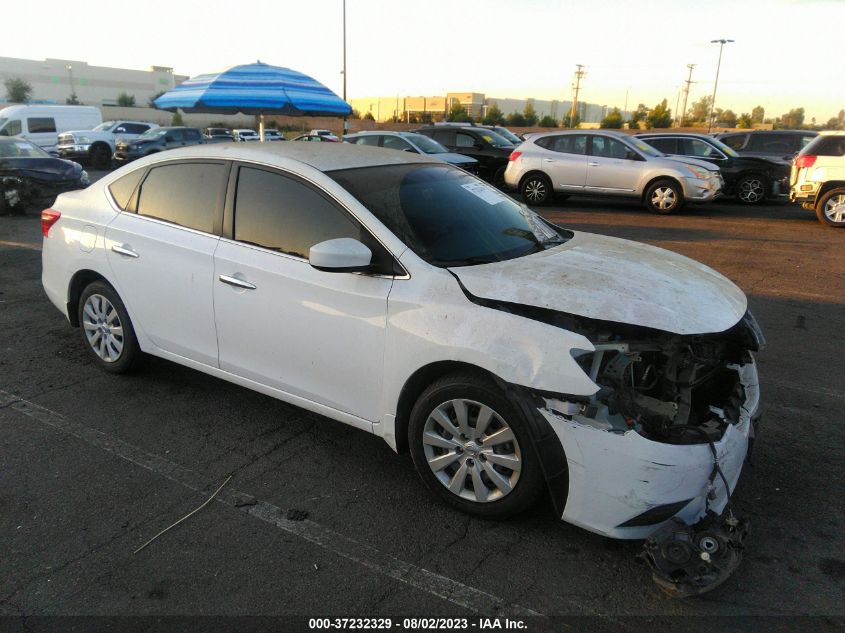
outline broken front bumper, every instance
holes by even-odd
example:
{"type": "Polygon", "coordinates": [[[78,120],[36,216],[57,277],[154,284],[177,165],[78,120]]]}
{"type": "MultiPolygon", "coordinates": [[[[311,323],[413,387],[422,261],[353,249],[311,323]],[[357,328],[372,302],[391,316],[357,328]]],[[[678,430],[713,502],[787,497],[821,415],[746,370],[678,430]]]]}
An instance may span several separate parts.
{"type": "Polygon", "coordinates": [[[714,459],[709,444],[678,445],[651,441],[633,430],[622,433],[611,432],[568,419],[548,409],[539,410],[556,434],[564,450],[568,467],[568,494],[562,516],[563,520],[586,529],[612,538],[627,539],[645,539],[674,517],[689,525],[701,519],[708,509],[716,513],[721,513],[738,481],[752,439],[760,403],[756,365],[750,363],[738,368],[746,397],[738,423],[729,425],[721,439],[714,443],[719,465],[731,489],[727,491],[721,477],[714,475],[714,459]]]}

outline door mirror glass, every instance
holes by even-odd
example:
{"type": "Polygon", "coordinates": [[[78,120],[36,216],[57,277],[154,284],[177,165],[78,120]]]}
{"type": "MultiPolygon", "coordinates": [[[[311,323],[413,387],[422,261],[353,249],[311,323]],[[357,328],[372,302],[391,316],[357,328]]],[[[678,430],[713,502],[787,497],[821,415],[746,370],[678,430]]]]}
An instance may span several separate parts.
{"type": "Polygon", "coordinates": [[[310,247],[309,254],[309,262],[312,267],[325,272],[362,272],[369,269],[372,261],[372,253],[370,249],[359,241],[351,238],[337,238],[318,243],[310,247]]]}

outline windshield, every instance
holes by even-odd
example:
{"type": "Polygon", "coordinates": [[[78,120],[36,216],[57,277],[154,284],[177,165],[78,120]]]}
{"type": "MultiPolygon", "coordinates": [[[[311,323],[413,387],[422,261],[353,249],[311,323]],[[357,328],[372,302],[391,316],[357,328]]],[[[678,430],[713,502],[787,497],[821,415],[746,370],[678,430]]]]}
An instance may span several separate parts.
{"type": "Polygon", "coordinates": [[[106,121],[93,128],[93,131],[107,131],[117,123],[114,121],[106,121]]]}
{"type": "Polygon", "coordinates": [[[735,150],[721,141],[717,139],[713,138],[708,138],[708,142],[716,147],[729,157],[737,158],[739,155],[735,150]]]}
{"type": "Polygon", "coordinates": [[[503,148],[511,148],[515,146],[506,138],[491,130],[484,129],[477,132],[489,143],[494,147],[503,148]]]}
{"type": "Polygon", "coordinates": [[[27,141],[15,139],[13,140],[0,140],[0,158],[52,158],[48,153],[39,147],[27,141]]]}
{"type": "Polygon", "coordinates": [[[154,128],[145,132],[138,137],[137,140],[153,140],[165,135],[166,134],[166,130],[159,128],[154,128]]]}
{"type": "Polygon", "coordinates": [[[571,238],[573,233],[551,226],[527,208],[518,204],[508,196],[457,168],[447,165],[403,164],[332,171],[326,173],[353,195],[400,239],[425,261],[440,267],[454,267],[508,260],[544,250],[571,238]]]}
{"type": "Polygon", "coordinates": [[[436,154],[447,153],[450,151],[438,142],[424,135],[415,133],[407,133],[402,135],[402,137],[407,139],[416,145],[418,149],[419,149],[426,154],[436,154]]]}
{"type": "Polygon", "coordinates": [[[667,156],[644,141],[635,137],[629,137],[625,140],[644,154],[654,157],[663,157],[667,156]]]}
{"type": "Polygon", "coordinates": [[[500,127],[494,127],[492,130],[512,143],[512,144],[517,145],[522,143],[522,140],[508,129],[500,127]]]}

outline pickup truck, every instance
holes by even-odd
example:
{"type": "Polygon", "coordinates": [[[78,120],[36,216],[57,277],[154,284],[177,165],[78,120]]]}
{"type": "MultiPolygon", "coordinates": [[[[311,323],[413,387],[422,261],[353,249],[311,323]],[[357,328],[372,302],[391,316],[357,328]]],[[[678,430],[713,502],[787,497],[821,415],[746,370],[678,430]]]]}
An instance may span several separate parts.
{"type": "Polygon", "coordinates": [[[160,127],[153,123],[130,121],[106,121],[97,126],[92,130],[78,130],[70,131],[59,134],[58,139],[57,151],[61,158],[87,162],[98,169],[107,169],[111,166],[112,156],[116,149],[117,141],[121,139],[131,140],[152,129],[160,127]]]}

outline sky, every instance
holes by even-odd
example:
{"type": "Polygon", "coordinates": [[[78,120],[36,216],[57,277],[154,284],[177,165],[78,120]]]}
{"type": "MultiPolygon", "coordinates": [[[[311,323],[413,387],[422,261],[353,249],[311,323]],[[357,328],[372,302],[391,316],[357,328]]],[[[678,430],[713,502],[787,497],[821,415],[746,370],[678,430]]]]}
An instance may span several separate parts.
{"type": "MultiPolygon", "coordinates": [[[[845,107],[845,66],[841,62],[845,0],[602,0],[598,2],[556,0],[347,0],[347,97],[443,95],[447,92],[471,91],[502,98],[571,99],[575,64],[586,66],[579,100],[623,108],[634,109],[640,102],[652,107],[666,97],[673,112],[690,63],[695,65],[689,103],[713,92],[719,48],[712,39],[734,39],[724,47],[715,106],[741,113],[761,104],[770,118],[796,107],[805,107],[806,121],[826,122],[845,107]]],[[[39,18],[33,23],[31,6],[24,2],[5,3],[0,56],[30,59],[61,58],[120,68],[147,69],[152,65],[172,66],[176,73],[191,76],[257,60],[306,72],[342,95],[342,0],[199,2],[77,0],[71,4],[48,0],[39,4],[39,18]]]]}

